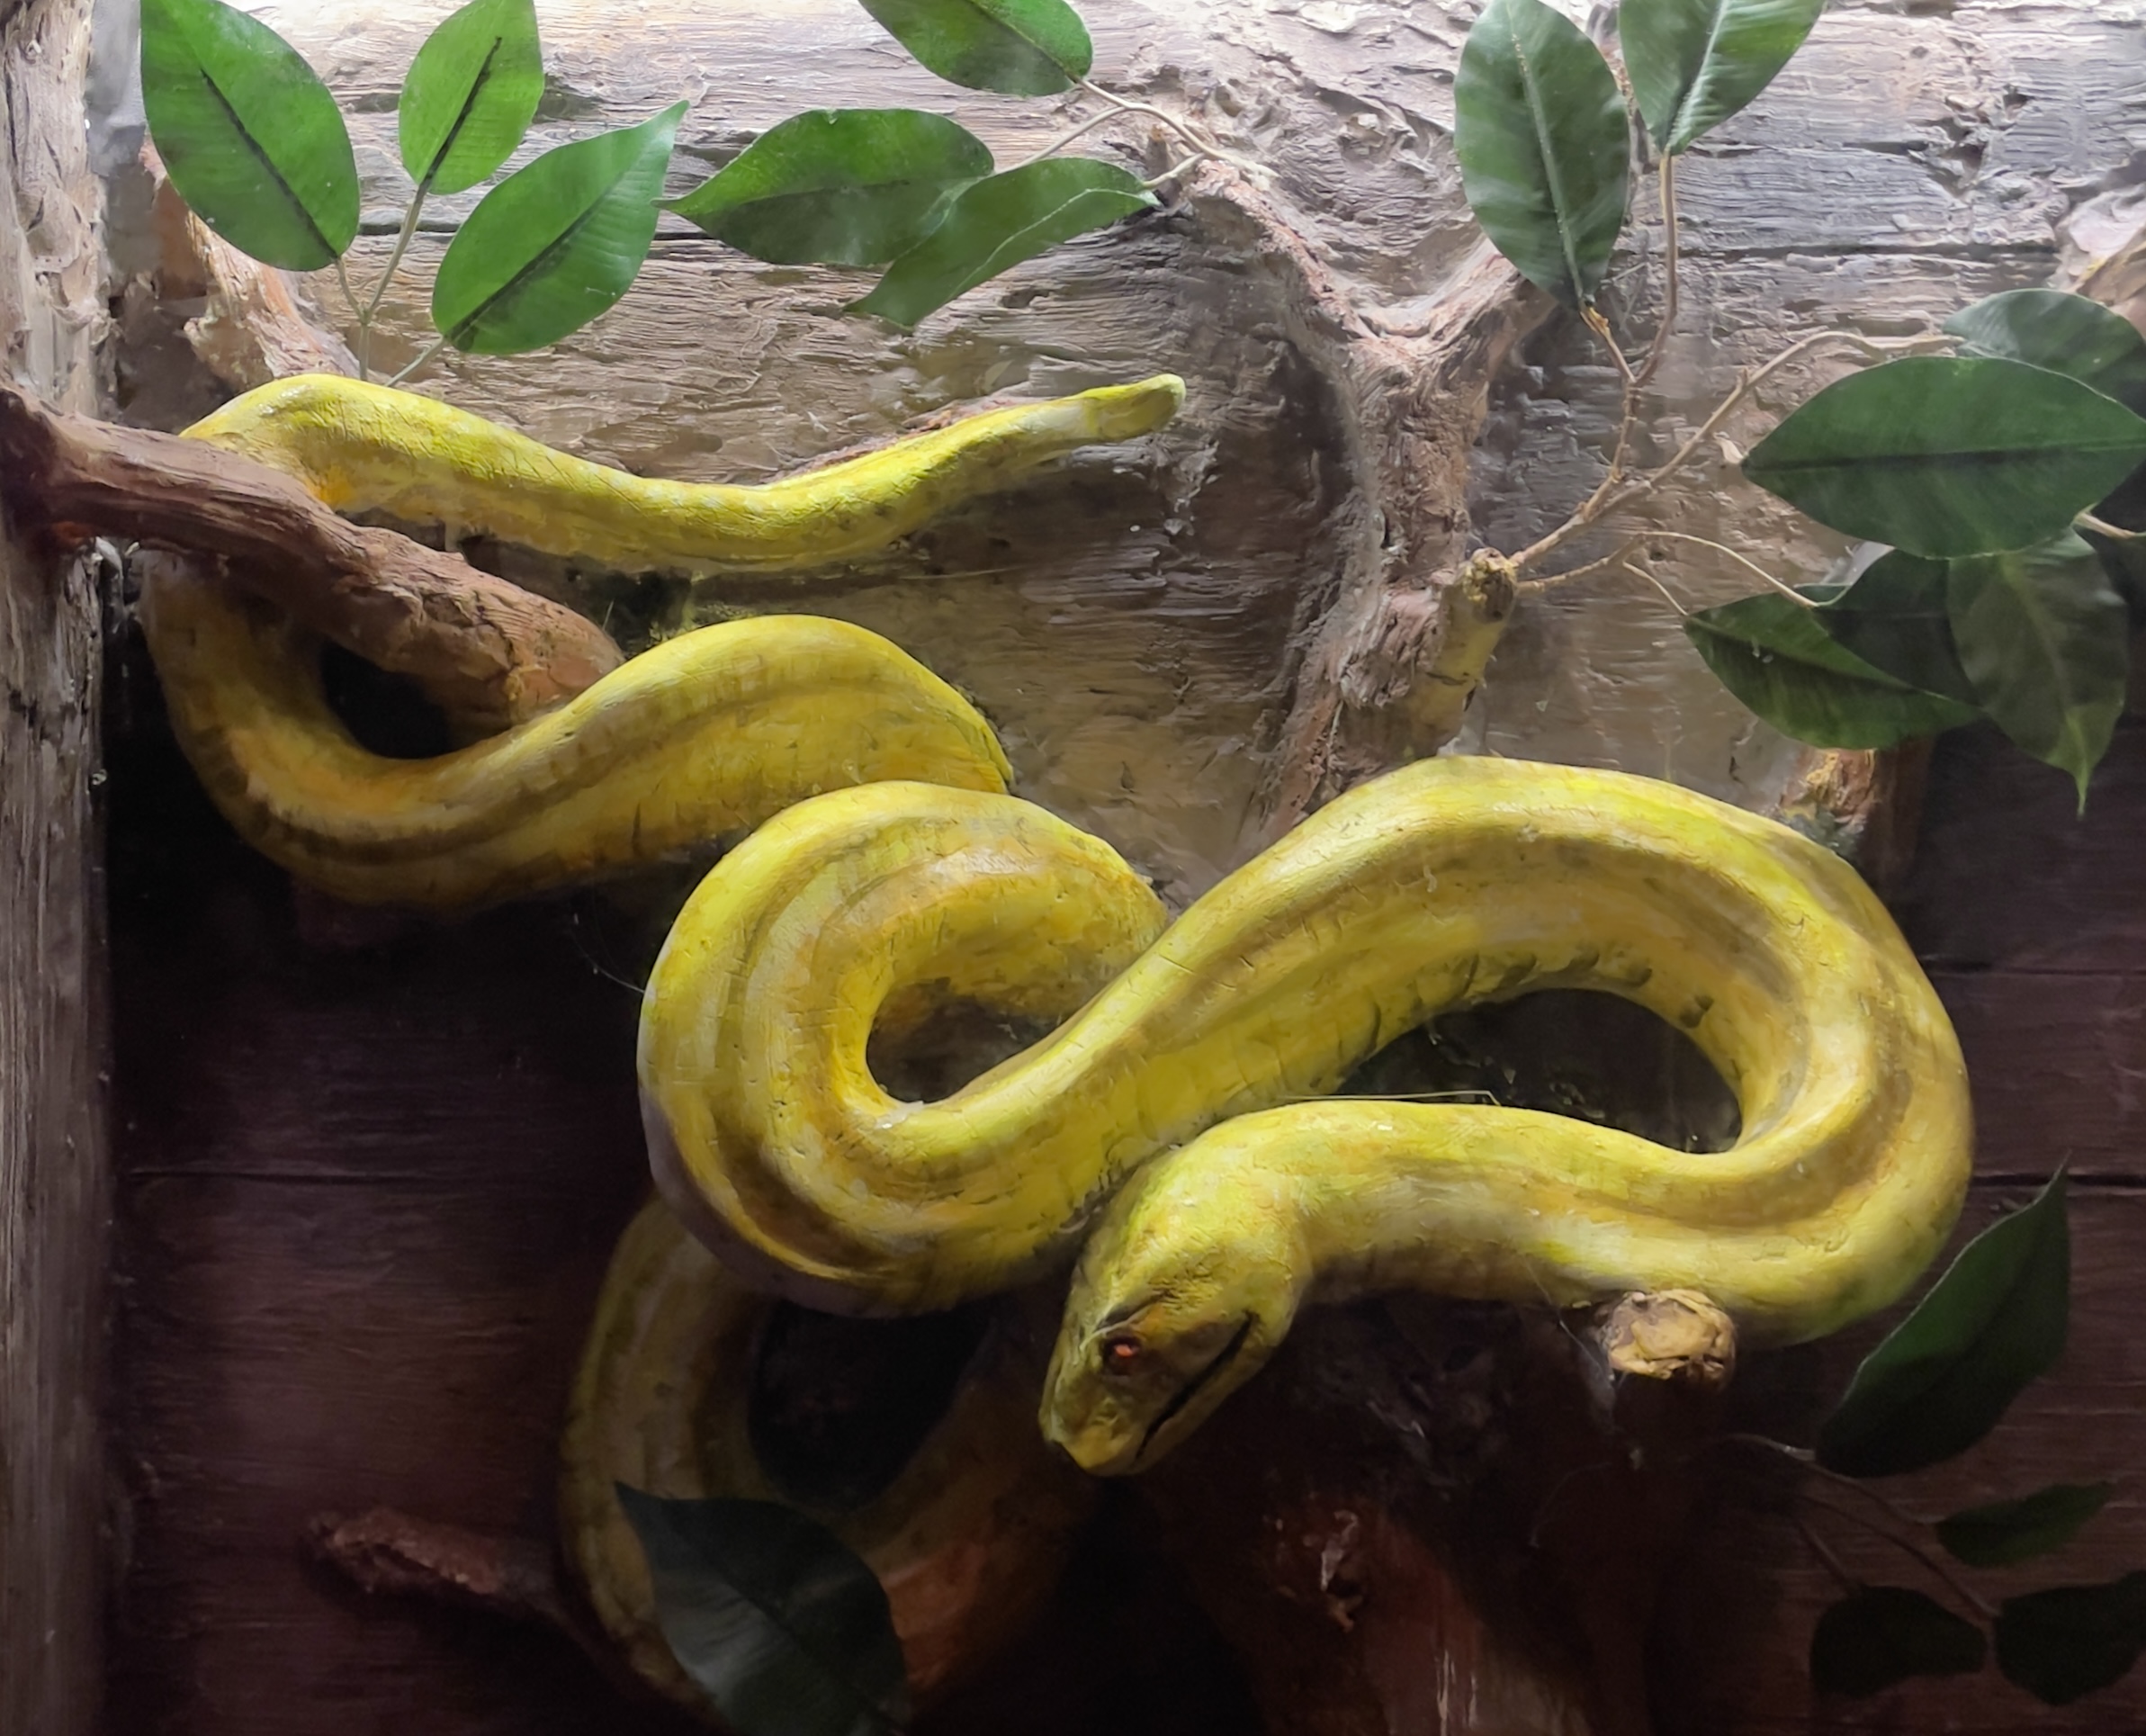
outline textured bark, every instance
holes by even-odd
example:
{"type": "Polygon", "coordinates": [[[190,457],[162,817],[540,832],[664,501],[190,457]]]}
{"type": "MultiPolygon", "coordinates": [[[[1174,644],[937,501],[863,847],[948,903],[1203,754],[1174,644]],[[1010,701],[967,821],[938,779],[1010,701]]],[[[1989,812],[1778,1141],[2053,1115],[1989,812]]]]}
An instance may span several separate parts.
{"type": "MultiPolygon", "coordinates": [[[[100,1409],[104,1348],[103,1288],[110,1196],[102,1105],[103,962],[91,785],[96,775],[100,590],[94,564],[63,561],[25,542],[19,521],[0,514],[0,1731],[40,1736],[90,1736],[100,1696],[104,1461],[100,1409]]],[[[87,170],[81,88],[88,42],[87,0],[34,0],[0,13],[0,374],[86,409],[94,400],[92,350],[98,320],[97,193],[87,170]]]]}
{"type": "Polygon", "coordinates": [[[587,617],[389,530],[357,526],[340,518],[292,481],[247,458],[170,435],[119,427],[50,409],[24,394],[0,388],[0,494],[19,521],[79,526],[228,558],[232,580],[283,607],[307,626],[391,672],[409,678],[466,733],[495,732],[558,705],[618,664],[620,653],[606,634],[587,617]]]}
{"type": "Polygon", "coordinates": [[[1292,663],[1290,704],[1258,804],[1255,838],[1278,838],[1326,799],[1369,776],[1436,751],[1454,738],[1514,599],[1510,582],[1461,563],[1468,526],[1465,502],[1471,453],[1483,426],[1491,382],[1514,345],[1547,315],[1551,305],[1486,243],[1471,252],[1410,319],[1367,315],[1292,220],[1235,170],[1208,165],[1193,188],[1192,204],[1205,235],[1253,258],[1282,290],[1289,337],[1327,385],[1350,491],[1330,526],[1341,555],[1338,573],[1306,598],[1314,624],[1292,663]]]}
{"type": "MultiPolygon", "coordinates": [[[[429,386],[549,440],[650,473],[752,479],[1002,389],[1041,395],[1169,364],[1192,382],[1184,421],[1136,454],[1091,454],[862,568],[815,576],[815,605],[885,632],[977,696],[1006,733],[1025,792],[1109,838],[1181,902],[1301,806],[1436,734],[1415,712],[1449,654],[1462,508],[1495,547],[1530,543],[1593,489],[1615,429],[1616,390],[1598,347],[1566,320],[1541,324],[1488,391],[1468,499],[1441,493],[1477,412],[1457,361],[1453,405],[1405,390],[1406,368],[1503,346],[1526,306],[1463,312],[1473,247],[1451,166],[1450,72],[1473,7],[1423,0],[1089,0],[1106,85],[1198,114],[1275,175],[1257,190],[1206,171],[1181,207],[1038,259],[903,338],[831,313],[860,283],[743,262],[670,227],[629,301],[541,362],[445,357],[429,386]],[[1411,454],[1426,470],[1360,489],[1367,463],[1411,454]]],[[[605,1245],[632,1204],[629,996],[576,961],[633,979],[643,959],[569,913],[521,912],[367,953],[305,957],[275,877],[248,868],[201,817],[156,812],[195,904],[145,870],[132,936],[129,1172],[138,1290],[128,1344],[139,1548],[127,1600],[125,1711],[186,1736],[335,1736],[364,1718],[416,1733],[582,1730],[606,1714],[588,1683],[442,1619],[359,1621],[297,1570],[289,1540],[319,1507],[381,1501],[508,1532],[541,1512],[559,1398],[605,1245]],[[192,1057],[159,1041],[179,1008],[199,1032],[192,1057]]],[[[1863,1710],[1812,1704],[1800,1653],[1829,1588],[1778,1525],[1738,1509],[1676,1563],[1693,1414],[1606,1417],[1564,1340],[1496,1341],[1488,1358],[1378,1308],[1320,1318],[1141,1501],[1143,1562],[1171,1538],[1261,1689],[1271,1728],[1322,1733],[1659,1729],[1711,1735],[1820,1727],[2084,1732],[2137,1717],[2144,1686],[2046,1714],[1987,1681],[1919,1684],[1863,1710]]],[[[2047,277],[2054,218],[2146,146],[2135,4],[1836,3],[1785,80],[1687,162],[1687,318],[1657,383],[1672,438],[1745,367],[1822,325],[1898,336],[1978,295],[2047,277]]],[[[2132,735],[2080,832],[2055,774],[1940,759],[1932,825],[1951,883],[1917,872],[1913,917],[1970,1046],[1989,1175],[2038,1179],[2059,1147],[2080,1152],[2079,1352],[1987,1455],[1916,1492],[1931,1510],[2125,1467],[2141,1453],[2135,1225],[2142,778],[2132,735]]],[[[601,12],[545,12],[555,86],[528,153],[701,89],[674,193],[758,129],[809,103],[949,105],[1011,162],[1064,129],[1072,114],[945,91],[896,56],[850,0],[790,0],[781,7],[644,6],[630,36],[601,12]]],[[[1699,668],[1661,599],[1601,582],[1522,605],[1462,735],[1474,749],[1630,767],[1763,806],[1794,758],[1699,668]]],[[[1238,1735],[1253,1721],[1210,1675],[1171,1720],[1179,1630],[1098,1624],[1124,1600],[1118,1576],[1056,1610],[999,1716],[940,1728],[1238,1735]]],[[[395,222],[391,90],[434,6],[268,5],[349,98],[370,179],[357,279],[383,264],[395,222]]],[[[1648,504],[1648,519],[1736,545],[1786,577],[1816,576],[1841,545],[1736,481],[1725,457],[1648,504]]],[[[1732,1392],[1791,1431],[1818,1413],[1869,1335],[1819,1353],[1749,1359],[1732,1392]]],[[[409,360],[444,223],[424,231],[391,291],[378,360],[409,360]]],[[[2141,1512],[2119,1501],[2062,1571],[2082,1581],[2137,1565],[2141,1512]]],[[[1867,760],[1814,780],[1812,823],[1849,829],[1870,811],[1867,760]]],[[[1689,554],[1662,570],[1695,606],[1750,587],[1689,554]]],[[[1820,381],[1817,370],[1778,382],[1731,431],[1740,443],[1820,381]]],[[[134,799],[184,781],[170,759],[146,756],[134,799]]],[[[722,605],[766,607],[792,592],[739,580],[722,605]]],[[[1859,1570],[1891,1580],[1908,1570],[1850,1541],[1859,1570]]]]}

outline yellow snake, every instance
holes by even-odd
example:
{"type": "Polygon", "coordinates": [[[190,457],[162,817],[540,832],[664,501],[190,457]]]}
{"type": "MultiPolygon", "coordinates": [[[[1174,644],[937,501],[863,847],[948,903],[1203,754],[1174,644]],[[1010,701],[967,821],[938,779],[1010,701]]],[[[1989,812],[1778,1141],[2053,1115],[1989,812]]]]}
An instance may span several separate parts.
{"type": "MultiPolygon", "coordinates": [[[[821,790],[876,778],[919,778],[986,791],[1003,789],[1009,769],[988,724],[959,694],[878,634],[826,619],[780,615],[705,628],[632,659],[557,710],[436,760],[388,760],[362,749],[330,708],[320,686],[318,641],[222,588],[162,567],[145,585],[141,616],[180,744],[217,805],[247,841],[310,883],[354,902],[461,906],[554,886],[726,838],[821,790]]],[[[1150,432],[1175,414],[1184,389],[1172,375],[981,414],[806,474],[750,488],[651,481],[577,459],[432,399],[333,376],[307,374],[249,391],[185,432],[285,471],[341,511],[378,508],[622,569],[795,566],[848,558],[883,545],[941,510],[1073,447],[1150,432]]]]}
{"type": "Polygon", "coordinates": [[[1342,797],[1168,922],[1147,886],[1102,842],[1010,796],[883,782],[821,796],[779,814],[713,870],[679,916],[647,988],[639,1053],[645,1117],[660,1183],[698,1235],[750,1277],[814,1306],[875,1311],[937,1308],[1017,1283],[1087,1236],[1045,1404],[1046,1429],[1091,1471],[1128,1471],[1154,1462],[1264,1360],[1305,1299],[1412,1285],[1464,1297],[1571,1305],[1632,1290],[1700,1289],[1761,1344],[1818,1336],[1895,1298],[1935,1255],[1958,1211],[1970,1170],[1971,1120],[1962,1064],[1944,1012],[1883,907],[1844,862],[1781,825],[1657,782],[1617,774],[1478,759],[1435,759],[1389,775],[1342,797]],[[1737,1096],[1743,1131],[1729,1151],[1693,1155],[1567,1118],[1485,1106],[1312,1102],[1389,1039],[1446,1011],[1550,985],[1608,990],[1688,1030],[1737,1096]],[[920,990],[1064,1023],[1049,1037],[936,1103],[896,1102],[871,1077],[866,1048],[877,1020],[911,1014],[920,990]]]}
{"type": "Polygon", "coordinates": [[[298,479],[326,504],[344,514],[379,509],[411,524],[434,523],[624,571],[793,567],[851,559],[883,547],[965,499],[999,488],[1035,465],[1083,445],[1127,439],[1163,427],[1182,405],[1184,384],[1173,374],[977,414],[839,463],[759,485],[698,484],[649,479],[580,459],[431,398],[323,373],[283,378],[247,392],[184,431],[188,436],[251,457],[298,479]]]}
{"type": "MultiPolygon", "coordinates": [[[[1485,1298],[1572,1303],[1628,1290],[1701,1289],[1761,1342],[1816,1336],[1897,1296],[1943,1242],[1965,1186],[1971,1131],[1962,1064],[1943,1010],[1881,907],[1845,865],[1786,829],[1663,785],[1605,773],[1481,760],[1430,760],[1343,796],[1169,923],[1150,889],[1107,845],[1002,792],[1007,767],[987,726],[956,693],[876,636],[829,622],[779,616],[704,630],[633,661],[556,712],[438,760],[385,761],[357,748],[325,704],[306,640],[211,584],[167,580],[144,602],[181,742],[241,832],[299,873],[349,898],[464,904],[579,877],[766,823],[709,877],[681,914],[649,986],[639,1058],[652,1160],[669,1195],[705,1240],[759,1282],[822,1307],[930,1309],[1018,1282],[1087,1237],[1045,1400],[1046,1430],[1095,1471],[1152,1463],[1262,1362],[1304,1300],[1405,1284],[1485,1298]],[[1737,1094],[1744,1130],[1728,1153],[1691,1155],[1562,1118],[1477,1106],[1312,1102],[1383,1043],[1442,1012],[1551,985],[1609,990],[1687,1029],[1737,1094]],[[1060,1025],[1053,1035],[939,1102],[896,1103],[871,1077],[868,1039],[947,995],[1060,1025]]],[[[751,490],[646,481],[572,459],[428,400],[317,376],[262,388],[188,431],[292,472],[326,499],[627,568],[794,565],[859,554],[1044,455],[1167,420],[1182,391],[1172,379],[988,414],[805,476],[751,490]]]]}

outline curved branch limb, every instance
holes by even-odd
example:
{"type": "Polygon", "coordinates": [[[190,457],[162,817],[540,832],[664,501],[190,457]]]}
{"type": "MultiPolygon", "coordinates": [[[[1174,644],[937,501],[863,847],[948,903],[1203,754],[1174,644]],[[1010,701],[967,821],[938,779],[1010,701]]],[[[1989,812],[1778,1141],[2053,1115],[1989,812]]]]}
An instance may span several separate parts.
{"type": "Polygon", "coordinates": [[[597,625],[573,611],[391,531],[355,526],[340,518],[292,480],[248,459],[178,436],[114,426],[54,409],[13,389],[0,385],[0,499],[15,517],[65,532],[80,527],[226,557],[233,580],[285,608],[299,621],[384,669],[411,679],[463,733],[492,733],[561,704],[621,662],[619,649],[597,625]]]}

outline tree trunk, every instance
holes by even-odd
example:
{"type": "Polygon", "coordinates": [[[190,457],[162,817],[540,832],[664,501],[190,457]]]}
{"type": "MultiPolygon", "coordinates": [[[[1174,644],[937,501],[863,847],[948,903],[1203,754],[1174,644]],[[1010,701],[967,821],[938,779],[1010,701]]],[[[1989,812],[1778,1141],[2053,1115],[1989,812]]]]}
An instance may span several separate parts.
{"type": "MultiPolygon", "coordinates": [[[[109,1201],[103,1117],[102,913],[92,786],[98,777],[99,565],[25,540],[18,526],[0,523],[0,1731],[90,1736],[100,1698],[105,1453],[100,1427],[109,1201]]],[[[83,98],[89,37],[88,0],[0,0],[0,176],[12,193],[0,205],[0,333],[8,379],[58,401],[92,409],[97,399],[93,348],[100,323],[99,192],[88,170],[83,98]]]]}

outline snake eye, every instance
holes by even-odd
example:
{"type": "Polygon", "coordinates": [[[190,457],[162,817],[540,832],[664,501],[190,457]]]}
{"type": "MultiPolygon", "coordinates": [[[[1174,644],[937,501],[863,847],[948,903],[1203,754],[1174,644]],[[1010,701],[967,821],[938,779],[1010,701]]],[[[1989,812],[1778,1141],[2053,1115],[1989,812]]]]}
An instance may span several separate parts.
{"type": "Polygon", "coordinates": [[[1117,1334],[1104,1340],[1100,1350],[1102,1370],[1108,1374],[1126,1374],[1136,1368],[1145,1355],[1145,1347],[1138,1337],[1129,1334],[1117,1334]]]}

